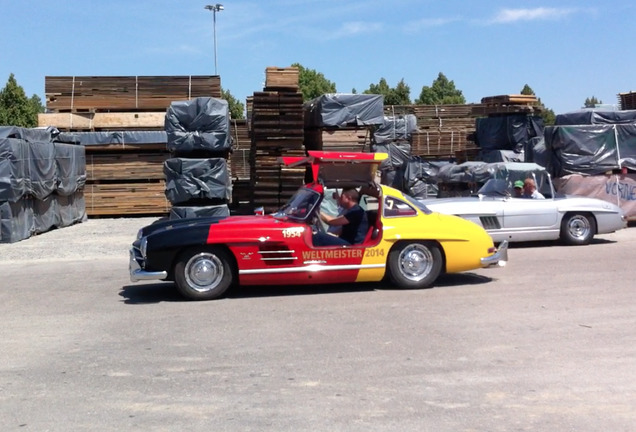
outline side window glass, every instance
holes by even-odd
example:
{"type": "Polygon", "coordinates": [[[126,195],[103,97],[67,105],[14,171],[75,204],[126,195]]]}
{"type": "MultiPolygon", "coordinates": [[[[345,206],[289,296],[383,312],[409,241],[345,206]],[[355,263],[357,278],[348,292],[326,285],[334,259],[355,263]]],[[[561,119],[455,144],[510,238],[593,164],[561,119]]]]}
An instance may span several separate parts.
{"type": "Polygon", "coordinates": [[[392,197],[387,196],[384,200],[383,215],[385,217],[398,217],[413,216],[417,215],[417,211],[415,209],[405,202],[392,197]]]}

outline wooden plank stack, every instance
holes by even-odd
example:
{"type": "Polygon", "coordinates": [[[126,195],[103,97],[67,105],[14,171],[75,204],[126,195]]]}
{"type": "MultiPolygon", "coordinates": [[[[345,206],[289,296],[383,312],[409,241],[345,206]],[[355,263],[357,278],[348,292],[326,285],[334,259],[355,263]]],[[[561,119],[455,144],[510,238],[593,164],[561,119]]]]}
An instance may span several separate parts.
{"type": "Polygon", "coordinates": [[[464,105],[415,105],[385,106],[385,115],[392,116],[410,114],[414,115],[417,121],[418,131],[412,134],[412,154],[418,156],[429,159],[449,159],[475,157],[477,147],[471,139],[475,131],[475,117],[472,112],[474,105],[469,103],[464,105]]]}
{"type": "Polygon", "coordinates": [[[165,110],[174,100],[186,100],[201,96],[221,97],[220,76],[57,76],[45,77],[45,87],[46,107],[49,112],[73,112],[94,110],[111,111],[123,111],[146,110],[150,111],[165,110]]]}
{"type": "MultiPolygon", "coordinates": [[[[202,96],[221,97],[220,76],[46,76],[45,81],[46,113],[38,115],[39,126],[53,126],[62,131],[85,133],[109,131],[164,131],[165,111],[174,100],[185,100],[202,96]]],[[[165,139],[154,142],[132,143],[113,142],[85,146],[86,156],[87,182],[85,188],[86,211],[89,217],[142,216],[166,216],[170,210],[170,204],[165,197],[164,161],[170,157],[165,139]]]]}
{"type": "Polygon", "coordinates": [[[537,97],[534,95],[510,94],[512,95],[501,95],[485,97],[481,99],[481,105],[474,105],[471,113],[475,116],[489,116],[519,114],[539,115],[543,109],[537,97]]]}
{"type": "Polygon", "coordinates": [[[250,162],[250,202],[253,207],[264,207],[266,212],[272,212],[285,203],[304,182],[305,168],[289,168],[281,165],[279,158],[283,156],[304,156],[304,118],[302,94],[298,92],[298,75],[288,70],[298,68],[277,68],[271,67],[266,69],[266,85],[274,85],[274,87],[265,87],[262,92],[255,92],[251,99],[250,129],[251,133],[250,162]]]}
{"type": "Polygon", "coordinates": [[[629,92],[627,93],[621,93],[618,95],[619,99],[620,109],[623,110],[632,110],[636,109],[636,92],[629,92]]]}

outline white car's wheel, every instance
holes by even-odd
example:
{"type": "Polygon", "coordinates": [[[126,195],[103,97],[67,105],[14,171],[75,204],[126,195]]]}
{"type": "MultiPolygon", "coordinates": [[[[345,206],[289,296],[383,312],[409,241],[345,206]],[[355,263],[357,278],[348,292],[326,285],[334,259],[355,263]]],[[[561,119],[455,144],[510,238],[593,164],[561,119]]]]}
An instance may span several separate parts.
{"type": "Polygon", "coordinates": [[[570,245],[586,245],[590,243],[596,232],[596,224],[594,218],[587,214],[577,213],[573,213],[564,215],[561,227],[561,238],[564,243],[570,245]]]}
{"type": "Polygon", "coordinates": [[[184,297],[194,300],[209,300],[218,298],[224,294],[233,281],[232,260],[224,249],[216,247],[189,249],[181,254],[175,268],[175,282],[179,291],[184,297]]]}
{"type": "Polygon", "coordinates": [[[390,278],[398,287],[411,289],[426,288],[432,285],[439,275],[443,264],[442,255],[438,245],[433,242],[404,242],[396,245],[389,254],[389,263],[390,278]]]}

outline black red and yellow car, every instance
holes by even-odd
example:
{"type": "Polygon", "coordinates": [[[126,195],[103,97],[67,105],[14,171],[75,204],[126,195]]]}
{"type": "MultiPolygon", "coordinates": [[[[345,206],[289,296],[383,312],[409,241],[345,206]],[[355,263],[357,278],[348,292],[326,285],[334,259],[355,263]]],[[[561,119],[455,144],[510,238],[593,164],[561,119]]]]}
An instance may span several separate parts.
{"type": "Polygon", "coordinates": [[[219,217],[204,217],[159,222],[142,228],[130,251],[130,277],[133,282],[145,280],[174,280],[180,293],[188,299],[207,300],[221,297],[231,285],[295,285],[385,281],[400,288],[425,288],[431,286],[441,273],[453,273],[506,264],[507,258],[507,241],[495,248],[491,238],[483,228],[462,218],[432,212],[419,202],[393,188],[375,183],[375,174],[378,166],[388,155],[380,153],[352,153],[310,152],[307,158],[283,158],[286,164],[310,165],[314,181],[299,189],[286,205],[273,214],[219,217]],[[363,243],[347,246],[313,246],[312,235],[323,228],[317,216],[327,188],[344,188],[355,187],[360,190],[369,222],[369,229],[363,243]]]}

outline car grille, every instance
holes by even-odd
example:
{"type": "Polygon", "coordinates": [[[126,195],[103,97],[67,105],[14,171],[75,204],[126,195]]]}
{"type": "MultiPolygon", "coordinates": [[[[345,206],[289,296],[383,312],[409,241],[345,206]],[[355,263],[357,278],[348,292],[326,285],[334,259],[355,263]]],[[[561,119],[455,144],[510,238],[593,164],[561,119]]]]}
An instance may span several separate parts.
{"type": "Polygon", "coordinates": [[[482,216],[481,218],[480,216],[480,221],[485,230],[501,229],[498,218],[495,216],[482,216]]]}

